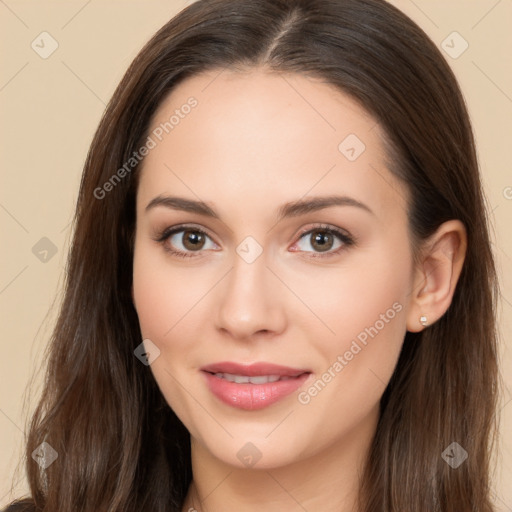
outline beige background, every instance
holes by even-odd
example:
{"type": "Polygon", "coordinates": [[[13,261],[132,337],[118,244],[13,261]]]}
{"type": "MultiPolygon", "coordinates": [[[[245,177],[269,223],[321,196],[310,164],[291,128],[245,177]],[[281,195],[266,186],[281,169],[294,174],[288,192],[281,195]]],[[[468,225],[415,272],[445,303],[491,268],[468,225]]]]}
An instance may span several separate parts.
{"type": "MultiPolygon", "coordinates": [[[[0,282],[0,312],[2,319],[0,371],[0,506],[28,491],[22,466],[15,473],[20,457],[27,416],[33,409],[41,386],[41,375],[36,373],[56,314],[70,232],[69,225],[77,195],[82,166],[94,131],[106,104],[127,67],[147,39],[162,25],[189,2],[178,0],[144,2],[115,0],[53,1],[26,1],[0,0],[0,40],[2,55],[0,67],[1,152],[0,226],[2,234],[0,282]],[[38,36],[46,30],[58,43],[57,51],[44,60],[30,47],[33,41],[41,47],[41,37],[45,37],[45,50],[51,48],[48,36],[38,36]],[[55,245],[56,255],[49,252],[44,263],[31,250],[44,236],[55,245]],[[26,387],[34,374],[32,389],[26,387]]],[[[485,188],[492,214],[494,249],[502,281],[503,300],[500,310],[502,370],[506,387],[501,400],[501,443],[495,485],[497,510],[512,512],[512,342],[512,237],[510,227],[512,216],[512,176],[510,164],[510,136],[512,132],[512,76],[510,62],[512,43],[512,2],[508,0],[393,0],[394,4],[415,20],[441,48],[446,38],[452,53],[462,50],[463,41],[449,34],[457,31],[470,46],[457,58],[445,54],[461,83],[474,125],[485,188]]]]}

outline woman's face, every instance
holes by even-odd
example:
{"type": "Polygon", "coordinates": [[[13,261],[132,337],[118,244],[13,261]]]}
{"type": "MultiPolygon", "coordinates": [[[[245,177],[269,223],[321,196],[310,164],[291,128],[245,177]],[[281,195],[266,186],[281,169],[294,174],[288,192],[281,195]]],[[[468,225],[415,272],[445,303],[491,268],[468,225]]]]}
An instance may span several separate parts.
{"type": "Polygon", "coordinates": [[[295,75],[270,74],[258,69],[245,73],[222,71],[196,76],[180,84],[163,103],[152,120],[138,192],[133,294],[145,346],[153,359],[150,368],[166,400],[191,433],[193,443],[214,458],[235,466],[279,467],[329,450],[350,449],[376,429],[379,401],[395,367],[405,334],[413,271],[407,226],[406,190],[386,168],[380,126],[351,99],[325,83],[295,75]]]}

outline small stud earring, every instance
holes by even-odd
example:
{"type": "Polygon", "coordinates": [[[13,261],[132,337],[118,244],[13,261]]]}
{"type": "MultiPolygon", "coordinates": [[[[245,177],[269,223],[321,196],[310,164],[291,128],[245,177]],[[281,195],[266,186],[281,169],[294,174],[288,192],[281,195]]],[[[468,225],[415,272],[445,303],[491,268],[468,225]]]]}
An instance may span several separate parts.
{"type": "Polygon", "coordinates": [[[427,326],[427,317],[422,315],[419,320],[420,322],[423,326],[427,326]]]}

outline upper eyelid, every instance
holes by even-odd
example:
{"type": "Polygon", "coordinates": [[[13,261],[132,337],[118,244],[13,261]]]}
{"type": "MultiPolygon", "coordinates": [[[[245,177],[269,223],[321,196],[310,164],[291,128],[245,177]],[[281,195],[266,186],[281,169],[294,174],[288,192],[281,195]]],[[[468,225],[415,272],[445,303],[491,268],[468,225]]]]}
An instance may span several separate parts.
{"type": "Polygon", "coordinates": [[[191,224],[185,224],[181,225],[177,224],[179,225],[169,227],[162,230],[162,235],[170,236],[170,235],[181,231],[192,230],[196,230],[205,234],[213,239],[214,237],[210,234],[208,229],[204,228],[203,226],[191,224]]]}
{"type": "Polygon", "coordinates": [[[338,232],[343,235],[349,237],[353,236],[346,230],[327,223],[319,223],[319,224],[308,227],[300,230],[296,235],[301,236],[315,230],[322,230],[338,232]]]}

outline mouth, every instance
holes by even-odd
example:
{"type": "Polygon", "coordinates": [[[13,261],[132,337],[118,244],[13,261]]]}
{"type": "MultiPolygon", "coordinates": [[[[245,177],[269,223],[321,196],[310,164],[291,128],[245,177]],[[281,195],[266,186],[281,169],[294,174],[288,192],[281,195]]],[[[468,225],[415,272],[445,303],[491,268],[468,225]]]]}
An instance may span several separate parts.
{"type": "Polygon", "coordinates": [[[308,379],[312,372],[307,369],[299,369],[267,363],[257,363],[246,365],[230,362],[223,362],[202,367],[201,371],[205,377],[207,385],[211,393],[224,403],[236,408],[247,410],[258,410],[269,406],[273,404],[294,392],[308,379]]]}
{"type": "Polygon", "coordinates": [[[271,383],[284,380],[288,380],[296,378],[295,376],[288,376],[270,375],[252,376],[240,375],[225,373],[213,373],[216,377],[224,379],[230,382],[233,382],[239,384],[244,384],[248,383],[253,384],[262,384],[271,383]]]}

